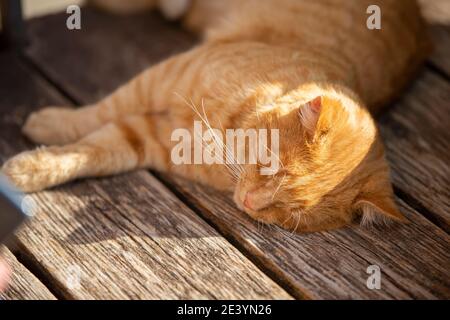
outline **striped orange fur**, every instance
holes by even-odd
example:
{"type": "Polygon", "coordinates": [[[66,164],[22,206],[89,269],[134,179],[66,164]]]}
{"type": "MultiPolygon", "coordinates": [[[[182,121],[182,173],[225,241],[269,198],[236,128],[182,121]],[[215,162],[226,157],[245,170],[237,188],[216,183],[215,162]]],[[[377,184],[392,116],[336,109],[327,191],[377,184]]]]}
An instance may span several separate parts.
{"type": "Polygon", "coordinates": [[[145,71],[97,104],[74,110],[50,108],[31,115],[23,129],[27,136],[38,143],[59,145],[23,153],[6,162],[2,170],[19,187],[30,193],[83,177],[109,175],[138,168],[149,168],[174,173],[219,189],[233,192],[236,205],[255,219],[300,232],[307,232],[332,229],[344,226],[361,217],[363,222],[405,219],[395,205],[384,149],[370,111],[376,112],[395,97],[427,54],[428,44],[419,10],[413,0],[245,0],[195,0],[183,20],[187,27],[205,35],[203,43],[189,51],[173,57],[145,71]],[[275,128],[280,130],[280,171],[272,176],[262,176],[258,165],[227,168],[223,165],[174,165],[169,156],[174,144],[169,137],[176,128],[192,129],[193,122],[200,119],[199,115],[206,115],[212,128],[275,128]],[[368,30],[366,26],[366,8],[374,3],[382,9],[382,30],[368,30]]]}

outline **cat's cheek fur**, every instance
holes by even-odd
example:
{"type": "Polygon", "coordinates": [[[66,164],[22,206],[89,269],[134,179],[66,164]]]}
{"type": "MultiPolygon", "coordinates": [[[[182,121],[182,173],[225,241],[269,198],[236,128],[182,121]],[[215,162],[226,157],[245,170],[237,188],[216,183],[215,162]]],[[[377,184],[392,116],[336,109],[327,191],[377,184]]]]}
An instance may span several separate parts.
{"type": "Polygon", "coordinates": [[[233,197],[234,202],[239,209],[243,211],[245,211],[242,200],[241,201],[240,188],[238,187],[236,187],[234,192],[233,197]]]}
{"type": "Polygon", "coordinates": [[[286,224],[286,223],[289,219],[289,215],[285,212],[269,209],[265,209],[257,211],[250,210],[248,209],[243,210],[252,218],[257,221],[266,224],[273,224],[277,225],[281,227],[286,224]]]}

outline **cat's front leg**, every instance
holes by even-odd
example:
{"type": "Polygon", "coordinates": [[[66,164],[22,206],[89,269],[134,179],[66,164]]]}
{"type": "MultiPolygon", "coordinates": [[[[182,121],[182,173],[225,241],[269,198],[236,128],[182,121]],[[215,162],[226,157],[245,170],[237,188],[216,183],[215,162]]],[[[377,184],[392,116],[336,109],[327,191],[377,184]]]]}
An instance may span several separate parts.
{"type": "Polygon", "coordinates": [[[49,107],[33,113],[29,116],[22,129],[23,134],[36,143],[46,145],[64,145],[75,142],[95,130],[103,124],[98,118],[93,107],[89,106],[78,109],[72,109],[64,107],[49,107]]]}
{"type": "Polygon", "coordinates": [[[155,124],[152,116],[130,116],[121,121],[117,121],[106,125],[74,144],[60,147],[48,147],[22,153],[6,162],[1,171],[7,176],[12,183],[25,192],[35,192],[79,178],[103,176],[111,175],[139,168],[153,167],[160,170],[166,170],[168,164],[164,161],[167,157],[167,152],[152,133],[151,127],[155,124]]]}

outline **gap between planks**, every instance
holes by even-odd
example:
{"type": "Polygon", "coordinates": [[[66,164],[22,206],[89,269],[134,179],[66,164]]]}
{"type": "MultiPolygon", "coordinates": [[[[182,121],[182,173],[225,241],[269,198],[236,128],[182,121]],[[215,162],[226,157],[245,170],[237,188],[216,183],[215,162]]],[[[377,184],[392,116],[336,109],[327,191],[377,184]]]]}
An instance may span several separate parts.
{"type": "Polygon", "coordinates": [[[43,281],[29,270],[25,264],[19,259],[7,248],[0,248],[0,253],[2,257],[8,264],[13,271],[7,291],[3,292],[0,292],[0,300],[54,300],[57,298],[52,291],[45,285],[43,281]]]}

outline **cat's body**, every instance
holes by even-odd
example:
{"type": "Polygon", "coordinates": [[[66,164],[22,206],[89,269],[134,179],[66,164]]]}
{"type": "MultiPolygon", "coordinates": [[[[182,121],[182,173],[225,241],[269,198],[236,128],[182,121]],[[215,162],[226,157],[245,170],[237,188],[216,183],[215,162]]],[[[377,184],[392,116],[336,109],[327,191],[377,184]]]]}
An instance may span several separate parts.
{"type": "Polygon", "coordinates": [[[329,0],[311,1],[289,0],[197,0],[192,3],[185,19],[188,28],[205,33],[205,41],[199,46],[149,69],[113,94],[97,104],[76,110],[47,109],[31,116],[24,127],[25,134],[36,142],[61,145],[22,154],[9,161],[3,169],[13,182],[26,191],[35,191],[82,177],[109,175],[138,168],[153,168],[174,173],[220,189],[234,191],[236,204],[256,219],[299,231],[312,231],[336,228],[348,224],[362,210],[364,220],[373,220],[377,217],[402,218],[395,206],[382,144],[373,121],[365,106],[374,112],[392,99],[407,82],[410,75],[425,57],[427,43],[417,5],[410,0],[329,0]],[[228,174],[225,165],[173,165],[170,153],[176,142],[171,141],[171,133],[178,128],[192,129],[194,121],[200,119],[194,108],[206,117],[213,128],[275,128],[280,130],[280,171],[274,176],[260,176],[258,166],[246,165],[234,172],[238,182],[228,174]],[[380,5],[382,12],[382,30],[367,30],[367,8],[373,4],[380,5]]]}

